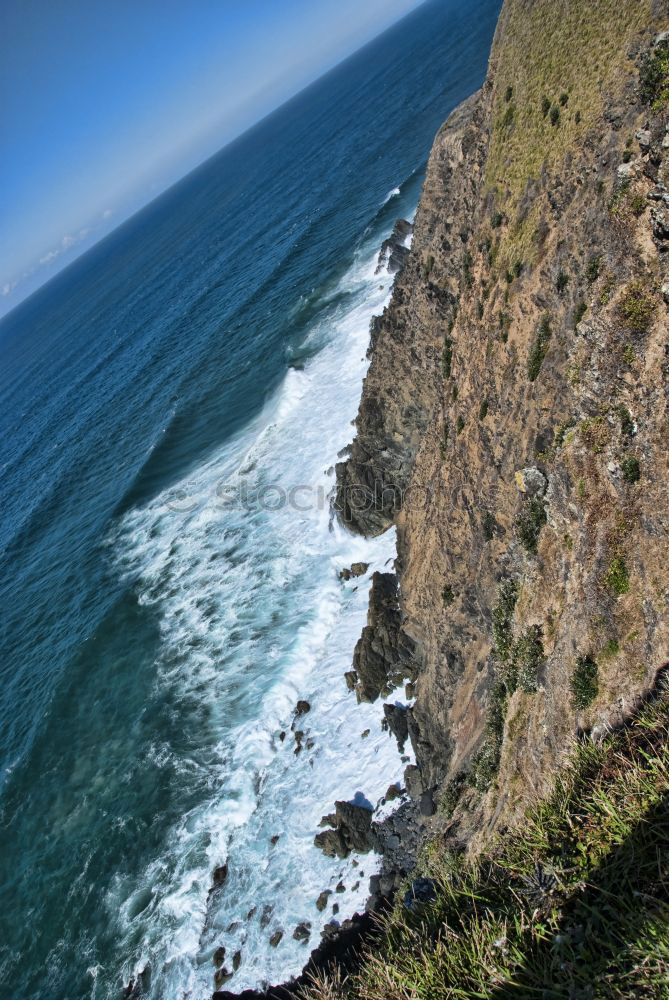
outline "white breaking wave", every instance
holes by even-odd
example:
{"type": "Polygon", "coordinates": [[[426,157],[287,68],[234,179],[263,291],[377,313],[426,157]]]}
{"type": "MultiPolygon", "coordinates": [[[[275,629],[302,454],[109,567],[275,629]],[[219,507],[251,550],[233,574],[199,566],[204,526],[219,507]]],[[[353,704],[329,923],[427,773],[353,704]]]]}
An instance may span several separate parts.
{"type": "MultiPolygon", "coordinates": [[[[365,620],[371,572],[390,568],[395,554],[394,532],[370,541],[352,536],[331,519],[328,500],[335,481],[332,467],[340,450],[349,443],[365,370],[370,319],[389,301],[390,284],[380,285],[372,252],[360,256],[341,284],[354,296],[346,308],[331,309],[319,321],[313,335],[327,333],[326,346],[299,371],[290,370],[274,398],[254,421],[176,488],[125,515],[112,542],[122,571],[133,575],[140,600],[159,614],[163,643],[157,683],[176,696],[178,703],[201,705],[206,714],[210,742],[190,757],[170,761],[184,780],[202,783],[209,790],[201,802],[170,831],[167,854],[155,858],[137,885],[118,878],[104,903],[127,947],[126,980],[150,964],[152,998],[209,998],[213,988],[213,951],[224,945],[227,969],[240,951],[241,965],[225,988],[237,990],[279,982],[299,973],[338,903],[338,920],[364,907],[370,877],[380,860],[373,854],[341,861],[326,858],[312,844],[322,814],[332,811],[335,799],[349,799],[359,792],[377,804],[390,784],[401,779],[403,764],[394,741],[381,727],[382,703],[359,706],[343,680],[365,620]],[[267,487],[266,502],[271,504],[271,485],[286,489],[304,484],[318,501],[307,509],[237,510],[220,502],[244,484],[251,491],[267,487]],[[206,916],[213,869],[227,861],[230,875],[206,916]],[[294,724],[304,732],[302,752],[296,754],[292,726],[297,699],[307,699],[312,708],[294,724]],[[367,577],[342,585],[338,571],[356,561],[371,563],[367,577]],[[311,938],[306,945],[293,938],[293,930],[299,922],[311,923],[311,938]],[[322,889],[334,890],[324,913],[314,903],[322,889]],[[268,941],[279,930],[284,934],[277,947],[268,941]],[[341,880],[346,891],[334,893],[341,880]]],[[[307,506],[306,490],[295,496],[299,506],[307,506]]],[[[172,749],[154,748],[157,761],[172,749]]]]}
{"type": "Polygon", "coordinates": [[[399,196],[401,194],[401,190],[398,186],[389,192],[384,199],[383,204],[387,203],[392,199],[399,196]]]}

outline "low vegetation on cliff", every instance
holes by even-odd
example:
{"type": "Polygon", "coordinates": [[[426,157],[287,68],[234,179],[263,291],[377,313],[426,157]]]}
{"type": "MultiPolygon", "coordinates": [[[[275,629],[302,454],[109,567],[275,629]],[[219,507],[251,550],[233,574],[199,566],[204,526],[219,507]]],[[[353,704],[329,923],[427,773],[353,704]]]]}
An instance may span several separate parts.
{"type": "Polygon", "coordinates": [[[420,872],[434,880],[437,899],[410,912],[401,897],[365,952],[360,970],[348,979],[322,977],[303,995],[310,1000],[445,1000],[449,998],[620,998],[667,998],[669,989],[669,702],[663,693],[655,703],[645,706],[633,721],[597,743],[583,739],[558,777],[551,795],[530,810],[515,832],[501,836],[483,856],[473,860],[434,839],[425,846],[420,872]]]}

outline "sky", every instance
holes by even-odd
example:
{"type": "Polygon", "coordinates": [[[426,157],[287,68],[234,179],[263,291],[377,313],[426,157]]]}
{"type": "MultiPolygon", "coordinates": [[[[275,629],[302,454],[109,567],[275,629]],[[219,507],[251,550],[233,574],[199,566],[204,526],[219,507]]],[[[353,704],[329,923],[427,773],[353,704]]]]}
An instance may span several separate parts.
{"type": "Polygon", "coordinates": [[[416,6],[422,0],[0,0],[0,315],[9,309],[135,211],[250,126],[416,6]]]}

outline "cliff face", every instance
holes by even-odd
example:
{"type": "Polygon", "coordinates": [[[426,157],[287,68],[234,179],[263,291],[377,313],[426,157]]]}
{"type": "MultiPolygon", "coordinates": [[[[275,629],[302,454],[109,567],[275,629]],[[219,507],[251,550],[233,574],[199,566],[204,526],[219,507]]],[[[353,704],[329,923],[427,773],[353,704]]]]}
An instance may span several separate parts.
{"type": "Polygon", "coordinates": [[[658,66],[666,49],[655,37],[669,26],[666,4],[643,0],[506,0],[483,89],[453,113],[436,137],[415,226],[411,253],[395,284],[392,303],[372,328],[371,360],[349,457],[338,466],[338,510],[353,530],[373,535],[397,523],[401,618],[400,641],[413,647],[416,697],[409,726],[425,788],[432,789],[438,810],[430,823],[471,845],[518,817],[528,801],[547,788],[562,754],[579,731],[613,724],[650,688],[669,657],[669,412],[669,123],[658,66]]]}

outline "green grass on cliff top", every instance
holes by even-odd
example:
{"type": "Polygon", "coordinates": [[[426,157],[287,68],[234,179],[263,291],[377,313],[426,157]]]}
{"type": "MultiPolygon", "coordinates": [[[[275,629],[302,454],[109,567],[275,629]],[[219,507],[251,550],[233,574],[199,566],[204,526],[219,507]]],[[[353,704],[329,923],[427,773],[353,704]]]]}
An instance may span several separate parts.
{"type": "MultiPolygon", "coordinates": [[[[493,128],[486,170],[486,186],[497,191],[499,208],[511,221],[511,231],[503,241],[522,246],[533,219],[531,207],[527,219],[517,222],[517,211],[529,181],[539,177],[543,168],[559,168],[568,152],[577,149],[600,120],[606,104],[619,93],[620,82],[632,67],[629,56],[630,47],[651,22],[651,0],[520,0],[508,0],[500,22],[502,42],[495,47],[493,90],[493,128]]],[[[502,260],[513,257],[502,250],[502,260]]]]}
{"type": "Polygon", "coordinates": [[[322,980],[306,995],[311,1000],[443,1000],[450,998],[535,998],[544,1000],[600,998],[669,998],[669,700],[665,692],[655,704],[644,708],[633,722],[598,745],[587,742],[578,745],[568,766],[559,775],[552,795],[530,811],[517,831],[502,837],[486,856],[472,862],[433,842],[426,851],[421,873],[434,877],[438,887],[437,901],[410,915],[398,904],[366,951],[359,971],[343,982],[337,977],[322,980]]]}

